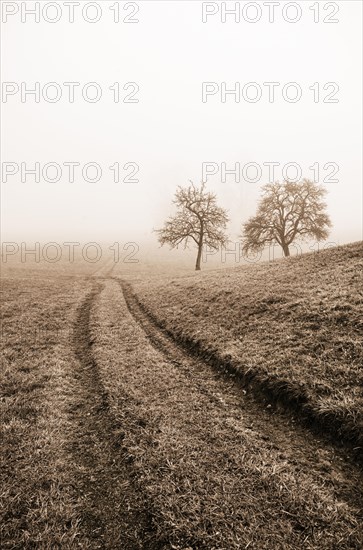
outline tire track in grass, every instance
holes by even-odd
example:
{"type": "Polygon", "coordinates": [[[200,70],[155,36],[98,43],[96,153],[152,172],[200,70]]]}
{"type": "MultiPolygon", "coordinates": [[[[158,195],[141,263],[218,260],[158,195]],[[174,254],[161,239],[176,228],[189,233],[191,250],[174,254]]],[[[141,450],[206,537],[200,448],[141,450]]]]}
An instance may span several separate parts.
{"type": "Polygon", "coordinates": [[[97,365],[92,352],[93,341],[91,337],[90,322],[93,305],[103,289],[103,284],[95,281],[91,290],[77,310],[73,333],[73,348],[79,363],[79,370],[74,373],[75,391],[75,401],[70,411],[70,416],[74,429],[74,436],[70,448],[78,471],[82,497],[82,510],[83,526],[90,540],[94,541],[92,548],[112,548],[126,550],[133,550],[147,548],[151,550],[159,548],[154,538],[151,516],[147,511],[144,495],[135,484],[125,462],[125,458],[120,449],[120,427],[113,416],[109,406],[108,395],[102,384],[97,365]]]}
{"type": "MultiPolygon", "coordinates": [[[[236,405],[243,408],[243,416],[249,415],[252,430],[260,432],[262,440],[269,442],[273,441],[277,446],[290,454],[293,460],[301,461],[313,469],[321,469],[322,465],[318,456],[326,453],[331,468],[348,481],[339,497],[354,507],[359,507],[363,511],[363,481],[360,463],[355,463],[355,458],[353,454],[328,439],[322,434],[315,434],[302,425],[292,415],[275,413],[276,409],[270,405],[264,406],[260,399],[256,400],[252,394],[248,395],[238,382],[238,378],[210,364],[175,341],[171,335],[156,323],[154,319],[142,306],[129,283],[115,278],[120,284],[126,305],[131,315],[140,326],[153,346],[159,351],[187,377],[192,380],[199,392],[205,395],[223,411],[227,402],[234,410],[236,405]],[[351,491],[355,484],[358,490],[351,491]]],[[[231,409],[230,414],[234,416],[231,409]]]]}
{"type": "Polygon", "coordinates": [[[125,281],[120,281],[127,305],[133,316],[146,326],[151,340],[155,339],[156,345],[161,346],[166,351],[170,351],[173,347],[183,351],[187,356],[210,366],[223,377],[231,379],[253,394],[257,401],[261,403],[272,403],[274,407],[281,410],[288,416],[292,416],[304,429],[308,428],[311,433],[317,437],[321,438],[341,449],[343,454],[349,454],[362,468],[363,464],[363,456],[361,442],[361,426],[355,426],[350,422],[337,423],[335,415],[317,415],[314,408],[308,401],[306,397],[299,395],[299,390],[290,391],[292,385],[283,380],[279,381],[275,379],[271,380],[267,377],[259,378],[248,372],[244,373],[236,368],[229,361],[203,349],[200,345],[187,339],[181,338],[169,331],[140,301],[129,283],[125,281]]]}

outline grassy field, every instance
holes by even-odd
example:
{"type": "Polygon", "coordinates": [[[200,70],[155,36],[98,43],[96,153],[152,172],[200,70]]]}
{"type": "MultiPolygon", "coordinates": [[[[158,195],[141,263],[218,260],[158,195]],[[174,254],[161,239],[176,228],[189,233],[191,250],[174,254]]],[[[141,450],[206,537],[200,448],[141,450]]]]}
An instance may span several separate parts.
{"type": "Polygon", "coordinates": [[[70,402],[73,388],[67,373],[75,364],[75,359],[69,344],[72,322],[72,311],[87,290],[87,286],[83,280],[73,280],[67,277],[49,278],[38,270],[34,272],[21,270],[2,281],[2,338],[1,387],[1,453],[2,463],[1,498],[2,502],[1,541],[2,548],[47,548],[51,541],[53,548],[72,547],[79,536],[80,512],[80,499],[77,489],[76,473],[66,451],[68,421],[67,406],[70,402]]]}
{"type": "Polygon", "coordinates": [[[285,260],[177,277],[133,281],[133,287],[143,308],[179,342],[215,364],[241,376],[245,382],[271,401],[278,401],[295,409],[313,423],[322,425],[325,429],[352,441],[357,446],[363,445],[363,253],[363,242],[285,260]]]}
{"type": "Polygon", "coordinates": [[[76,264],[70,266],[6,265],[2,272],[1,453],[1,548],[21,550],[35,548],[154,550],[324,549],[357,550],[363,547],[363,477],[352,453],[309,432],[288,415],[283,415],[242,389],[235,379],[222,373],[228,363],[238,369],[247,366],[272,393],[279,380],[305,392],[313,405],[330,402],[321,387],[331,388],[331,403],[341,406],[345,420],[347,402],[355,416],[352,425],[357,427],[359,399],[359,363],[361,322],[358,278],[362,247],[355,245],[299,260],[205,273],[177,276],[175,270],[159,275],[141,266],[131,274],[130,268],[76,264]],[[220,370],[190,353],[191,343],[213,362],[217,357],[220,370]],[[320,357],[321,374],[309,370],[313,357],[320,357]],[[332,363],[335,379],[327,371],[329,357],[332,363]],[[157,325],[167,325],[171,338],[157,325]],[[320,319],[312,328],[312,313],[320,319]],[[186,352],[177,341],[189,344],[186,352]],[[291,359],[298,356],[301,369],[291,359]],[[243,337],[254,346],[243,346],[243,337]],[[322,333],[326,348],[321,351],[322,333]],[[132,279],[132,288],[124,279],[132,279]]]}
{"type": "MultiPolygon", "coordinates": [[[[18,264],[14,262],[2,268],[1,301],[1,373],[0,382],[1,426],[0,533],[1,547],[10,549],[41,548],[47,549],[108,548],[141,549],[148,540],[148,517],[142,493],[132,489],[122,456],[113,447],[113,420],[104,409],[105,398],[88,351],[89,299],[93,296],[95,280],[88,277],[95,271],[95,266],[79,262],[75,265],[62,264],[56,268],[47,264],[18,264]]],[[[101,265],[96,267],[107,272],[101,265]]]]}
{"type": "Polygon", "coordinates": [[[184,550],[290,549],[357,548],[363,543],[363,533],[361,527],[363,507],[361,473],[346,462],[346,457],[333,448],[296,427],[293,421],[280,418],[245,396],[238,386],[218,374],[204,363],[190,358],[148,320],[127,296],[127,311],[118,280],[106,284],[95,305],[91,329],[94,357],[116,421],[120,427],[119,438],[130,468],[146,495],[160,547],[184,550]]]}

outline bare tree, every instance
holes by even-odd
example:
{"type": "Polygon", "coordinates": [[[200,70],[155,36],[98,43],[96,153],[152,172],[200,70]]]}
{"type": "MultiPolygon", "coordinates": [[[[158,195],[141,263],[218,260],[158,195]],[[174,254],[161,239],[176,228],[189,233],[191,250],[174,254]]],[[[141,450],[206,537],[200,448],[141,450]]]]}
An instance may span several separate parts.
{"type": "Polygon", "coordinates": [[[176,214],[168,219],[165,223],[163,228],[155,231],[158,235],[158,239],[161,245],[168,244],[173,248],[177,248],[183,242],[186,249],[191,241],[197,246],[196,270],[200,270],[203,246],[205,245],[213,249],[217,250],[219,246],[227,243],[228,238],[224,231],[225,231],[228,220],[227,211],[217,205],[217,199],[216,195],[210,192],[206,191],[204,182],[198,189],[191,181],[188,187],[178,187],[173,203],[177,205],[177,210],[176,214]]]}
{"type": "Polygon", "coordinates": [[[332,226],[329,217],[325,211],[326,205],[323,199],[326,193],[325,189],[304,178],[304,180],[298,183],[286,181],[282,183],[267,184],[263,188],[263,194],[256,215],[243,224],[241,237],[244,251],[248,253],[260,251],[268,244],[276,242],[281,246],[285,257],[290,255],[289,247],[295,240],[313,238],[319,241],[326,239],[329,233],[328,229],[332,226]]]}

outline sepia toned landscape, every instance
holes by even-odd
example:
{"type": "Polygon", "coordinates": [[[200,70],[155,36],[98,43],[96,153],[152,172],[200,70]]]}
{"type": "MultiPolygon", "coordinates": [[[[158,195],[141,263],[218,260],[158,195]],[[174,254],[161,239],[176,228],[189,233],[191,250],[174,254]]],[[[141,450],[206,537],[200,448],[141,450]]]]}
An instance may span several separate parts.
{"type": "Polygon", "coordinates": [[[355,0],[239,0],[85,0],[69,1],[1,0],[0,5],[0,208],[0,550],[363,550],[363,344],[362,3],[355,0]]]}
{"type": "Polygon", "coordinates": [[[363,544],[362,519],[362,242],[297,257],[235,268],[215,269],[193,274],[171,269],[152,275],[136,265],[106,263],[100,267],[75,262],[70,273],[64,266],[22,265],[14,261],[4,266],[2,287],[3,367],[2,401],[3,513],[1,541],[3,548],[162,548],[166,549],[303,548],[360,548],[363,544]]]}

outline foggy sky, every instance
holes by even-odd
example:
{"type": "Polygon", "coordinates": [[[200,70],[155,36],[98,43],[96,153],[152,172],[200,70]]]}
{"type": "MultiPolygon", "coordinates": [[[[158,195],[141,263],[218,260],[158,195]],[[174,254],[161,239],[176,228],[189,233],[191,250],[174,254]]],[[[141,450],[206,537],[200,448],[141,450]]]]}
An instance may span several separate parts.
{"type": "MultiPolygon", "coordinates": [[[[77,92],[73,105],[63,98],[57,103],[20,101],[19,94],[2,103],[2,162],[26,163],[31,167],[34,163],[97,162],[103,169],[103,178],[97,183],[86,183],[78,176],[73,184],[66,181],[68,174],[57,183],[35,183],[31,176],[23,184],[18,174],[2,185],[2,239],[6,241],[82,240],[157,243],[153,232],[173,210],[171,203],[176,186],[202,180],[202,162],[225,162],[231,168],[235,163],[298,162],[303,168],[303,177],[311,177],[308,167],[317,162],[322,166],[330,161],[339,165],[338,182],[326,185],[328,210],[334,224],[329,240],[339,244],[362,239],[361,104],[361,3],[357,1],[340,2],[339,24],[315,24],[305,2],[302,20],[291,25],[277,15],[275,23],[268,23],[266,15],[257,23],[227,21],[224,25],[218,16],[202,23],[202,3],[197,1],[140,1],[137,24],[114,23],[108,8],[115,2],[101,2],[105,13],[99,23],[89,24],[78,17],[74,23],[20,22],[18,15],[2,26],[2,81],[32,84],[54,82],[97,82],[102,86],[103,98],[97,103],[86,103],[77,92]],[[299,103],[285,103],[277,92],[278,100],[271,105],[265,97],[257,103],[221,101],[217,95],[202,103],[202,81],[232,84],[252,82],[298,82],[305,92],[299,103]],[[139,104],[113,103],[109,86],[115,83],[137,82],[139,86],[139,104]],[[109,165],[135,162],[140,166],[139,183],[113,183],[109,165]],[[315,83],[337,82],[339,103],[314,103],[308,87],[315,83]]],[[[220,204],[229,210],[231,239],[236,241],[242,221],[254,214],[263,179],[258,183],[222,181],[218,174],[209,180],[208,187],[217,193],[220,204]]],[[[281,171],[277,170],[277,179],[281,179],[281,171]]]]}

